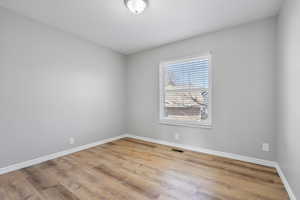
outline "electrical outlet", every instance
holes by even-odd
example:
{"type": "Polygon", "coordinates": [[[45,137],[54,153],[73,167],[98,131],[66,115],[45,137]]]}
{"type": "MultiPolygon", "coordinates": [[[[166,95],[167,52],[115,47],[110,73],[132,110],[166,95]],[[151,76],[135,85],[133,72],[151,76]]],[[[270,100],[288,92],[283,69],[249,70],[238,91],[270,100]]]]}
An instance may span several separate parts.
{"type": "Polygon", "coordinates": [[[75,143],[75,139],[72,137],[70,138],[69,139],[69,144],[71,145],[75,143]]]}
{"type": "Polygon", "coordinates": [[[262,150],[268,152],[269,152],[270,148],[269,149],[269,144],[267,143],[263,143],[262,146],[262,150]]]}
{"type": "Polygon", "coordinates": [[[175,133],[174,136],[175,140],[179,140],[180,138],[180,137],[179,133],[175,133]]]}

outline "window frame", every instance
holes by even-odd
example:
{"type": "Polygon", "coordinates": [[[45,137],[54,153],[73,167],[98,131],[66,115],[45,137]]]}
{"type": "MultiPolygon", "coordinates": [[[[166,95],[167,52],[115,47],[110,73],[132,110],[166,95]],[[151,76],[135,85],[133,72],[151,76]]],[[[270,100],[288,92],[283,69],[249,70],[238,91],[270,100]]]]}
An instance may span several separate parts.
{"type": "Polygon", "coordinates": [[[165,61],[160,62],[159,67],[159,122],[160,124],[177,126],[182,126],[200,128],[212,128],[212,74],[212,57],[211,52],[207,54],[198,56],[193,56],[176,59],[165,61]],[[164,98],[165,94],[164,83],[164,69],[167,65],[174,64],[180,62],[184,62],[194,60],[205,60],[203,59],[208,59],[208,85],[209,83],[208,92],[208,119],[204,121],[200,121],[190,120],[191,121],[185,120],[181,120],[169,119],[165,117],[164,116],[164,98]]]}

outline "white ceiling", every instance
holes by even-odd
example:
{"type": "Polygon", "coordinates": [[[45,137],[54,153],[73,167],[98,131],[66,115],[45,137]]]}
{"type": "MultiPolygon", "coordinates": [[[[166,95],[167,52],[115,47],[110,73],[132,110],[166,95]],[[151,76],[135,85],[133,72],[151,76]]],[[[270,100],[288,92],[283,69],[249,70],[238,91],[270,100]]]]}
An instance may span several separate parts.
{"type": "Polygon", "coordinates": [[[143,14],[137,16],[130,13],[124,5],[123,0],[0,0],[0,5],[13,10],[19,13],[60,29],[77,35],[84,38],[122,53],[127,54],[150,48],[205,33],[240,24],[276,15],[280,7],[282,0],[149,0],[149,6],[143,14]]]}

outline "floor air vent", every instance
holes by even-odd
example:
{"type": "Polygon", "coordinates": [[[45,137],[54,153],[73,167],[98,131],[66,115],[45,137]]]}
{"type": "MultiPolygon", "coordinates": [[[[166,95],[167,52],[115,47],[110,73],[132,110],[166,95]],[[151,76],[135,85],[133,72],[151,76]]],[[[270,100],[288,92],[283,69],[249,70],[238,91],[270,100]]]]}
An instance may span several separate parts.
{"type": "Polygon", "coordinates": [[[173,149],[175,148],[171,149],[172,151],[180,153],[184,153],[184,151],[179,149],[173,149]]]}

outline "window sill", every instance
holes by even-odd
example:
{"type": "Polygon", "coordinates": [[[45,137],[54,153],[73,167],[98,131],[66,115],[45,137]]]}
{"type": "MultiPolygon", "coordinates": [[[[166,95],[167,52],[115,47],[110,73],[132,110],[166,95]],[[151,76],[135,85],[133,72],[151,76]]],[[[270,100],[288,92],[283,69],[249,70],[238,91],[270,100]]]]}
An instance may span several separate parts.
{"type": "Polygon", "coordinates": [[[163,125],[176,126],[180,126],[194,128],[198,128],[211,129],[212,127],[212,125],[202,123],[188,122],[177,121],[169,120],[160,120],[159,123],[163,125]]]}

